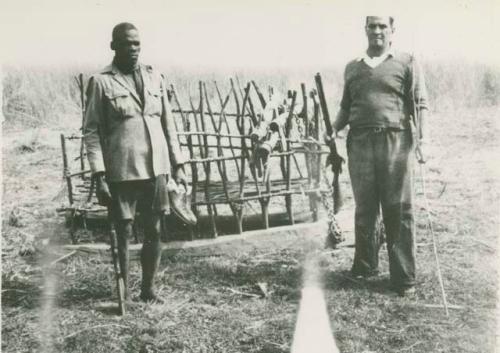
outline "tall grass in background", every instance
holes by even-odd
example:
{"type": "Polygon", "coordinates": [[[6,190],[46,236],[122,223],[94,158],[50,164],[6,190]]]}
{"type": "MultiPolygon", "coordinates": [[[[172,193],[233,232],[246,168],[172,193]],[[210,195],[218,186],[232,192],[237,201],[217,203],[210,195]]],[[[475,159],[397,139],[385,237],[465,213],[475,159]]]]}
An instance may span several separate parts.
{"type": "Polygon", "coordinates": [[[3,66],[3,112],[7,126],[24,127],[52,126],[56,124],[65,124],[69,118],[77,116],[79,111],[79,99],[78,88],[73,77],[74,71],[69,68],[65,69],[26,68],[3,66]]]}
{"type": "Polygon", "coordinates": [[[432,109],[436,111],[447,111],[465,108],[469,108],[500,105],[500,70],[496,67],[491,66],[484,64],[470,63],[458,61],[447,61],[445,62],[427,62],[423,64],[424,71],[426,75],[426,82],[432,109]]]}
{"type": "MultiPolygon", "coordinates": [[[[56,69],[17,67],[4,66],[3,71],[3,112],[5,119],[4,127],[42,127],[73,125],[77,126],[80,118],[80,103],[79,92],[74,76],[82,71],[87,78],[95,69],[89,68],[68,67],[56,69]]],[[[483,64],[448,61],[446,62],[425,62],[423,66],[425,71],[432,111],[447,111],[465,108],[496,105],[500,104],[500,71],[496,68],[483,64]]],[[[216,100],[213,82],[217,82],[223,94],[228,92],[230,88],[229,77],[238,78],[242,86],[251,79],[256,81],[263,91],[267,92],[267,87],[272,85],[275,91],[283,92],[287,89],[300,90],[300,82],[305,82],[308,89],[313,88],[313,77],[315,70],[247,70],[243,69],[231,71],[221,69],[215,70],[205,69],[189,70],[177,67],[160,68],[167,77],[167,81],[174,84],[185,107],[189,105],[189,96],[193,96],[193,101],[197,105],[199,80],[206,82],[212,97],[216,100]]],[[[343,81],[343,67],[332,67],[321,70],[325,87],[333,112],[337,110],[342,91],[343,81]]]]}

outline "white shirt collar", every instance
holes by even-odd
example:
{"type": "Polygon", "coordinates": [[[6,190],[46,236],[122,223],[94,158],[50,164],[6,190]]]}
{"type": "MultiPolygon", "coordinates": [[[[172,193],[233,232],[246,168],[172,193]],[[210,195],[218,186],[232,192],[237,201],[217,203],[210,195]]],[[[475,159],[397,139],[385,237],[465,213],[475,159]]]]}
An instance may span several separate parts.
{"type": "Polygon", "coordinates": [[[358,58],[357,61],[363,61],[369,66],[373,68],[374,68],[380,64],[384,61],[389,57],[394,57],[394,49],[391,47],[389,50],[380,56],[371,58],[366,52],[362,53],[364,54],[358,58]]]}

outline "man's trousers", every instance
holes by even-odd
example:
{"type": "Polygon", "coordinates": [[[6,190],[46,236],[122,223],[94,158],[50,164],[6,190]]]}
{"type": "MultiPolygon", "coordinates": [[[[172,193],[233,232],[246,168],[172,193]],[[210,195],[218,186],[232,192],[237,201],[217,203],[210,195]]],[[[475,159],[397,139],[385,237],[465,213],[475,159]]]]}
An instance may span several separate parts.
{"type": "Polygon", "coordinates": [[[355,255],[352,270],[353,274],[367,276],[378,272],[378,253],[380,245],[380,237],[378,224],[381,209],[385,229],[388,252],[391,284],[396,289],[410,287],[415,284],[415,265],[414,220],[412,207],[413,185],[411,153],[412,149],[412,138],[410,130],[399,130],[380,128],[350,129],[347,141],[347,149],[349,170],[355,202],[355,255]]]}

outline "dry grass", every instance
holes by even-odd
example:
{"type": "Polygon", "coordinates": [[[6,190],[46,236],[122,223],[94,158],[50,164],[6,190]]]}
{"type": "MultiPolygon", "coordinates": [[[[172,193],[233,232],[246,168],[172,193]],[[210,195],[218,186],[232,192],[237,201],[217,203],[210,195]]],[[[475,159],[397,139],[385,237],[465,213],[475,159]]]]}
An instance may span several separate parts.
{"type": "MultiPolygon", "coordinates": [[[[262,249],[210,257],[193,257],[186,253],[163,259],[162,270],[158,280],[160,293],[168,300],[166,306],[134,305],[127,316],[119,318],[102,304],[113,299],[113,282],[109,258],[77,255],[49,270],[45,265],[62,253],[56,246],[48,248],[45,239],[68,239],[63,220],[55,215],[63,187],[57,129],[78,128],[78,104],[71,98],[76,120],[47,129],[20,129],[12,123],[15,116],[7,116],[9,126],[3,137],[2,266],[2,350],[8,352],[54,351],[63,352],[288,352],[291,345],[302,280],[302,261],[306,252],[304,244],[296,244],[287,249],[262,249]],[[258,282],[267,283],[269,297],[260,297],[258,282]]],[[[450,317],[446,318],[442,310],[424,306],[428,304],[441,304],[429,233],[425,226],[421,194],[417,194],[418,238],[418,290],[415,298],[398,298],[388,291],[387,255],[381,252],[381,276],[373,280],[353,281],[345,278],[354,254],[351,248],[344,248],[333,255],[324,254],[321,262],[327,301],[334,334],[342,352],[493,352],[495,348],[497,271],[497,249],[499,197],[499,173],[495,163],[499,150],[499,107],[495,106],[479,108],[474,100],[485,96],[477,93],[469,95],[470,103],[446,105],[431,117],[431,158],[427,166],[429,191],[448,301],[460,309],[450,309],[450,317]]],[[[132,294],[137,295],[140,278],[140,267],[136,262],[131,269],[132,294]]],[[[448,101],[461,102],[450,92],[448,101]]],[[[430,89],[435,91],[438,86],[434,81],[430,89]]]]}

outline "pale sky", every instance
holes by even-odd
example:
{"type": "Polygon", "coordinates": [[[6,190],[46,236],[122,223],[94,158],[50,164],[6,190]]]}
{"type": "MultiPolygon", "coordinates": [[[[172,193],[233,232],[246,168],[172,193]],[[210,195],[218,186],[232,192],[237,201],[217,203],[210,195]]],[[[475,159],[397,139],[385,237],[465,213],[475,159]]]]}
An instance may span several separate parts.
{"type": "Polygon", "coordinates": [[[124,21],[132,22],[139,28],[142,44],[142,62],[157,65],[173,65],[188,68],[221,67],[244,67],[255,68],[278,67],[308,67],[343,64],[361,53],[367,47],[364,32],[364,16],[372,14],[393,15],[396,19],[395,47],[403,50],[414,51],[428,59],[447,60],[451,58],[500,64],[500,28],[494,21],[499,18],[500,0],[417,0],[409,1],[281,0],[255,1],[199,0],[92,0],[1,0],[0,19],[3,34],[2,47],[3,62],[9,64],[32,64],[55,66],[69,64],[105,66],[111,59],[113,54],[109,48],[110,32],[116,23],[124,21]]]}

